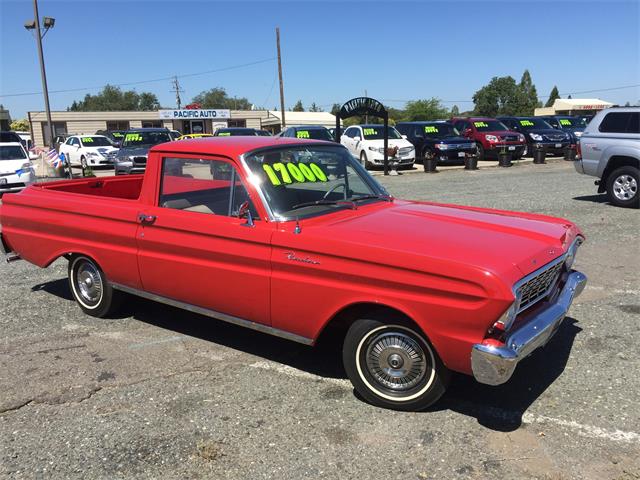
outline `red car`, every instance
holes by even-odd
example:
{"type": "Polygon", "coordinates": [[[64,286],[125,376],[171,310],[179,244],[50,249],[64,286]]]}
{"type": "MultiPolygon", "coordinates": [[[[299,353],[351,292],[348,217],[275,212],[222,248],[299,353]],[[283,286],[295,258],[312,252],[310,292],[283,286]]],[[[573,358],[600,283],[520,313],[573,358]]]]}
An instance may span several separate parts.
{"type": "Polygon", "coordinates": [[[126,292],[312,346],[329,329],[343,333],[343,362],[355,389],[368,401],[384,407],[406,410],[425,409],[444,393],[452,370],[473,375],[479,382],[495,385],[508,381],[518,362],[550,339],[587,280],[571,266],[583,237],[578,227],[566,220],[539,215],[394,199],[340,145],[330,142],[264,137],[194,139],[162,144],[151,148],[145,175],[80,179],[32,185],[19,194],[5,194],[0,212],[3,246],[12,261],[21,258],[44,268],[60,257],[68,259],[69,286],[82,311],[99,318],[113,313],[126,292]]]}
{"type": "Polygon", "coordinates": [[[480,117],[452,117],[451,122],[458,131],[465,137],[474,140],[477,146],[479,160],[492,159],[497,159],[499,152],[505,151],[511,154],[514,160],[520,159],[526,153],[526,140],[524,135],[508,129],[504,124],[494,118],[480,117]]]}

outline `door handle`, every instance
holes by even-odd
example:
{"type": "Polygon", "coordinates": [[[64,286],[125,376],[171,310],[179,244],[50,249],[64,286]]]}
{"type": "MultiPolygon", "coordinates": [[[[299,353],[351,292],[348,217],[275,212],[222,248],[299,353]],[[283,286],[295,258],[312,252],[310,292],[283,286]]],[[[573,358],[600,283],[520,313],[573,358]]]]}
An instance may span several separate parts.
{"type": "Polygon", "coordinates": [[[141,214],[138,214],[138,222],[142,224],[152,224],[156,221],[156,216],[154,215],[148,215],[143,213],[139,213],[141,214]]]}

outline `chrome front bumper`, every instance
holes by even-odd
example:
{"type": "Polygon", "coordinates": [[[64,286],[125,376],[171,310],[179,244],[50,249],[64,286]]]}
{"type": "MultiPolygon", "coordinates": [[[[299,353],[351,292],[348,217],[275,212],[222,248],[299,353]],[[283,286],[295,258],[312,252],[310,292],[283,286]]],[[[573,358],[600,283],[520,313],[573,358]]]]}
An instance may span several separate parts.
{"type": "Polygon", "coordinates": [[[525,358],[538,348],[545,345],[556,332],[567,313],[573,301],[583,290],[587,281],[587,276],[577,271],[570,271],[564,287],[555,300],[525,320],[524,324],[516,330],[508,334],[503,346],[496,346],[489,343],[479,343],[473,345],[471,353],[471,362],[473,375],[478,382],[491,385],[499,385],[509,380],[519,361],[525,358]]]}

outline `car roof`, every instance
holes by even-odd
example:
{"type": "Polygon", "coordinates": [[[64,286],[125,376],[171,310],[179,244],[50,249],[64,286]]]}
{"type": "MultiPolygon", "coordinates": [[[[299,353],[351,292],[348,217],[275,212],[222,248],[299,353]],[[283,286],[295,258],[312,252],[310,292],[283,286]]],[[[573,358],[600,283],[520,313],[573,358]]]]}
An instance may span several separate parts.
{"type": "Polygon", "coordinates": [[[151,153],[156,151],[191,154],[203,154],[222,155],[233,158],[245,154],[254,150],[271,147],[304,146],[308,147],[311,143],[315,143],[319,145],[325,145],[342,146],[335,142],[320,140],[303,139],[303,140],[285,137],[249,136],[238,136],[236,137],[207,137],[196,139],[189,139],[178,142],[168,142],[160,144],[151,148],[151,153]]]}
{"type": "Polygon", "coordinates": [[[327,127],[320,125],[298,125],[296,126],[289,127],[287,128],[302,129],[327,129],[327,127]]]}
{"type": "Polygon", "coordinates": [[[477,121],[494,120],[498,119],[496,117],[476,116],[471,116],[469,117],[453,117],[452,120],[462,120],[477,121]]]}
{"type": "Polygon", "coordinates": [[[415,125],[432,124],[436,124],[440,125],[445,124],[449,124],[449,121],[439,120],[430,120],[426,121],[413,121],[397,122],[396,125],[415,125]]]}
{"type": "Polygon", "coordinates": [[[22,143],[18,142],[0,142],[0,145],[5,146],[21,146],[22,148],[22,143]]]}
{"type": "Polygon", "coordinates": [[[143,132],[150,131],[148,132],[155,131],[159,131],[166,132],[170,131],[167,128],[163,127],[157,127],[155,128],[132,128],[125,131],[128,132],[143,132]]]}

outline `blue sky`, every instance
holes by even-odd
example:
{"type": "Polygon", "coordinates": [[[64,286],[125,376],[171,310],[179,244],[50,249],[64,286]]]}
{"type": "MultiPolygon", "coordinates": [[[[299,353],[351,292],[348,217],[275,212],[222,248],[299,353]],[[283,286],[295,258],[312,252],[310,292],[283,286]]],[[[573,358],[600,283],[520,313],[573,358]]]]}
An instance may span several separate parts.
{"type": "MultiPolygon", "coordinates": [[[[279,104],[276,63],[275,58],[275,26],[281,29],[286,106],[290,107],[300,98],[306,107],[313,101],[329,110],[331,105],[367,93],[393,107],[403,107],[403,100],[437,97],[464,110],[472,107],[472,94],[494,76],[512,75],[518,81],[525,68],[529,69],[540,96],[547,96],[554,84],[564,93],[640,84],[640,2],[590,1],[501,1],[497,2],[375,1],[259,1],[64,1],[40,0],[40,15],[56,17],[56,25],[44,39],[49,88],[53,91],[141,81],[226,68],[263,60],[268,60],[251,66],[180,79],[185,100],[211,87],[224,87],[230,95],[244,96],[258,106],[272,108],[279,104]]],[[[33,15],[31,0],[0,0],[0,95],[42,91],[34,37],[22,27],[33,15]]],[[[18,119],[28,110],[43,110],[42,95],[0,97],[0,102],[18,119]]],[[[573,94],[573,98],[600,98],[617,103],[640,102],[640,88],[573,94]]],[[[155,92],[163,106],[174,108],[175,100],[169,80],[134,85],[136,90],[155,92]]],[[[100,88],[83,91],[50,94],[52,110],[63,110],[75,100],[100,88]]]]}

